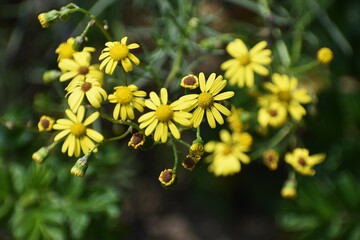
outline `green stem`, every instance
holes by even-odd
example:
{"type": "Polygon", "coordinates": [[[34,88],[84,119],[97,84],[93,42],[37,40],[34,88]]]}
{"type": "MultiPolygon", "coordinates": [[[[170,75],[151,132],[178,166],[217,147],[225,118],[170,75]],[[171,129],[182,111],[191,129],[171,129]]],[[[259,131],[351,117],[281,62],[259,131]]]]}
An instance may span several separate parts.
{"type": "Polygon", "coordinates": [[[174,154],[174,162],[173,173],[176,173],[177,168],[178,164],[178,158],[177,149],[176,145],[174,141],[171,141],[172,147],[174,154]]]}
{"type": "Polygon", "coordinates": [[[301,66],[296,67],[292,68],[289,68],[290,71],[295,73],[299,73],[302,72],[307,71],[317,66],[320,63],[316,60],[315,60],[313,61],[312,61],[308,63],[301,66]]]}
{"type": "Polygon", "coordinates": [[[125,70],[121,67],[122,72],[124,79],[124,85],[127,86],[128,86],[128,82],[125,70]]]}
{"type": "Polygon", "coordinates": [[[200,127],[201,126],[197,127],[196,136],[196,138],[202,140],[200,133],[200,127]]]}
{"type": "Polygon", "coordinates": [[[188,148],[192,147],[191,146],[190,144],[180,139],[173,139],[176,141],[180,143],[188,148]]]}
{"type": "Polygon", "coordinates": [[[139,126],[135,123],[131,121],[116,120],[114,119],[103,111],[100,107],[99,110],[100,116],[109,121],[113,123],[120,124],[122,124],[130,126],[135,129],[140,130],[139,126]]]}
{"type": "Polygon", "coordinates": [[[112,37],[110,35],[105,29],[103,25],[97,18],[97,17],[86,10],[77,6],[77,5],[73,3],[69,3],[65,8],[68,8],[68,10],[64,10],[68,13],[80,12],[88,16],[95,22],[96,26],[97,26],[108,41],[112,41],[112,37]]]}
{"type": "Polygon", "coordinates": [[[131,133],[133,128],[131,127],[133,126],[129,126],[129,127],[126,132],[119,136],[103,140],[105,141],[103,142],[107,142],[119,140],[124,138],[130,133],[131,133]]]}

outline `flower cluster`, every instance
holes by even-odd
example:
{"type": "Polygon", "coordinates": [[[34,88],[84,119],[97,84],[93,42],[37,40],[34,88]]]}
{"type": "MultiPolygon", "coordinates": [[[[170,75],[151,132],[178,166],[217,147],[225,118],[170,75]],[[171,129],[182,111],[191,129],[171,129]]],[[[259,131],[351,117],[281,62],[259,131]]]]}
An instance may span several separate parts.
{"type": "MultiPolygon", "coordinates": [[[[249,49],[243,40],[239,38],[231,39],[224,50],[232,57],[212,71],[195,73],[187,72],[180,76],[169,72],[169,78],[157,81],[158,87],[148,90],[138,82],[155,83],[146,72],[151,66],[139,69],[141,55],[136,56],[141,48],[139,44],[130,41],[126,35],[119,40],[113,40],[106,30],[92,14],[92,18],[81,35],[69,38],[58,46],[55,51],[57,55],[58,69],[49,70],[44,76],[46,83],[51,83],[54,78],[61,83],[66,106],[57,120],[47,115],[42,116],[38,124],[39,132],[57,131],[54,135],[52,144],[39,150],[33,154],[33,159],[39,163],[43,162],[49,152],[58,142],[62,142],[61,152],[66,153],[70,157],[80,157],[71,170],[72,175],[83,177],[88,166],[90,154],[98,152],[102,143],[129,138],[128,146],[136,150],[148,150],[159,144],[169,145],[174,151],[174,166],[162,171],[158,179],[165,188],[175,184],[179,164],[178,157],[182,155],[181,165],[187,170],[193,171],[198,164],[206,164],[208,171],[217,176],[226,176],[239,173],[243,165],[259,159],[271,170],[276,170],[283,158],[291,172],[281,193],[285,197],[290,198],[296,196],[296,173],[311,176],[315,174],[314,166],[322,162],[326,154],[309,155],[309,149],[297,147],[303,144],[297,142],[296,130],[303,124],[308,112],[308,106],[315,105],[316,93],[301,83],[303,75],[286,67],[278,67],[276,57],[272,55],[272,45],[262,40],[249,49]],[[91,26],[98,26],[108,40],[101,50],[87,45],[87,32],[91,26]],[[105,133],[112,135],[111,131],[103,131],[103,127],[119,125],[125,130],[122,134],[108,137],[105,133]],[[188,152],[182,153],[177,150],[179,144],[187,147],[188,152]],[[202,136],[201,129],[211,130],[202,136]],[[190,139],[191,145],[182,139],[190,139]],[[141,75],[132,73],[145,72],[141,75]]],[[[70,8],[59,11],[53,10],[38,16],[41,26],[47,28],[65,16],[77,11],[87,12],[72,4],[70,8]]],[[[329,48],[322,48],[309,66],[316,67],[318,63],[329,64],[334,56],[329,48]]]]}

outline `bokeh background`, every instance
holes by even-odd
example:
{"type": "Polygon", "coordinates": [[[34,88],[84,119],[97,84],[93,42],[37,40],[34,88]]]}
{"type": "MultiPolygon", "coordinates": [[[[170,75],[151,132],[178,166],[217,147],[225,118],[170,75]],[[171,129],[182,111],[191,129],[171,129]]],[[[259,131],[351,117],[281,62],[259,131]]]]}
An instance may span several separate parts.
{"type": "MultiPolygon", "coordinates": [[[[205,51],[194,51],[188,46],[182,69],[186,71],[186,63],[201,54],[207,56],[192,68],[197,71],[216,72],[224,58],[223,50],[232,36],[240,36],[250,41],[262,38],[275,45],[281,38],[286,44],[296,37],[302,40],[302,49],[298,62],[314,57],[317,49],[326,46],[334,51],[334,60],[330,65],[312,72],[305,83],[316,89],[318,96],[317,106],[306,119],[299,135],[305,145],[314,152],[326,152],[327,159],[317,170],[317,176],[300,178],[297,198],[293,200],[281,199],[280,191],[288,171],[283,165],[275,172],[268,171],[259,160],[243,167],[240,173],[233,176],[217,178],[207,171],[206,165],[201,165],[193,172],[179,171],[177,186],[165,190],[157,180],[160,171],[172,165],[172,154],[163,146],[146,152],[129,149],[124,141],[108,144],[93,158],[85,178],[81,179],[72,176],[69,171],[76,159],[70,159],[57,148],[41,166],[31,160],[32,153],[42,146],[50,143],[52,135],[37,133],[37,122],[42,113],[60,117],[63,106],[58,87],[43,83],[42,76],[43,72],[57,67],[55,51],[58,45],[69,37],[79,35],[86,24],[81,14],[73,14],[67,22],[57,24],[48,29],[42,29],[37,19],[39,13],[60,8],[70,2],[61,0],[57,1],[39,0],[18,1],[2,0],[0,5],[0,239],[185,239],[189,240],[204,239],[225,240],[229,239],[264,240],[310,239],[314,240],[343,239],[360,240],[360,81],[360,27],[360,2],[356,0],[296,0],[292,1],[250,0],[157,1],[131,0],[74,1],[80,6],[107,21],[111,32],[116,38],[126,35],[142,45],[142,52],[138,53],[143,63],[153,65],[160,80],[169,70],[168,62],[173,61],[182,38],[188,38],[204,47],[205,51]],[[187,24],[191,19],[199,21],[199,29],[184,37],[173,23],[187,24]]],[[[94,28],[88,36],[94,46],[101,49],[105,40],[99,31],[94,28]]],[[[147,84],[148,89],[154,89],[155,85],[147,84]]],[[[210,130],[206,137],[210,139],[213,134],[210,130]]],[[[116,133],[123,129],[110,129],[116,133]]],[[[143,78],[150,77],[139,73],[143,78]]],[[[187,73],[178,73],[178,77],[187,73]]]]}

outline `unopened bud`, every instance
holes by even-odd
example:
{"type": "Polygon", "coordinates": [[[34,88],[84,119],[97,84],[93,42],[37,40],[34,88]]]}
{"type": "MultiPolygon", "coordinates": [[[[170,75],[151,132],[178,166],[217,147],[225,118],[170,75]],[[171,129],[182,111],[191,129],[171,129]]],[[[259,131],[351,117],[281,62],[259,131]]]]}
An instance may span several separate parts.
{"type": "Polygon", "coordinates": [[[38,15],[38,19],[40,23],[43,28],[47,28],[54,24],[55,23],[59,20],[60,16],[61,15],[59,11],[55,10],[51,10],[51,11],[45,13],[41,13],[38,15]]]}
{"type": "Polygon", "coordinates": [[[77,160],[75,164],[71,169],[70,171],[72,175],[79,177],[83,177],[85,174],[88,167],[88,163],[87,160],[89,156],[90,155],[85,155],[77,160]]]}
{"type": "Polygon", "coordinates": [[[48,84],[57,80],[58,80],[62,73],[60,72],[62,71],[54,70],[49,70],[45,72],[44,71],[43,77],[43,81],[47,84],[48,84]]]}
{"type": "Polygon", "coordinates": [[[40,149],[32,154],[32,158],[35,162],[40,164],[44,162],[44,161],[48,155],[49,151],[48,147],[41,147],[40,149]]]}

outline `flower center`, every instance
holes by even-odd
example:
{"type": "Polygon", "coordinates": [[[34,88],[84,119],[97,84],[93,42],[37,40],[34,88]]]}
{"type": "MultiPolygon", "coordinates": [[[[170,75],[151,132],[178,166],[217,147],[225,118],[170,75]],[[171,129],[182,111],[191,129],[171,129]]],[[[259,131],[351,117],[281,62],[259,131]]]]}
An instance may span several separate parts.
{"type": "Polygon", "coordinates": [[[61,46],[59,54],[61,58],[72,58],[72,57],[75,52],[75,51],[72,47],[72,45],[65,43],[61,46]]]}
{"type": "Polygon", "coordinates": [[[227,155],[231,153],[232,151],[232,147],[230,145],[226,145],[223,150],[224,151],[222,151],[224,155],[227,155]]]}
{"type": "Polygon", "coordinates": [[[184,83],[187,85],[192,86],[196,84],[196,80],[193,76],[189,76],[184,79],[184,83]]]}
{"type": "Polygon", "coordinates": [[[119,61],[127,57],[129,50],[127,46],[123,44],[119,43],[110,48],[109,53],[110,53],[110,57],[114,60],[119,61]]]}
{"type": "Polygon", "coordinates": [[[167,171],[164,171],[161,177],[161,179],[164,181],[162,182],[169,183],[167,182],[171,181],[172,177],[172,173],[170,171],[166,170],[167,171]]]}
{"type": "Polygon", "coordinates": [[[238,57],[238,59],[241,65],[245,66],[249,64],[251,60],[250,57],[251,56],[247,53],[245,53],[241,55],[238,57]]]}
{"type": "Polygon", "coordinates": [[[174,114],[169,105],[160,105],[156,110],[156,116],[159,121],[164,122],[171,120],[173,118],[173,114],[174,114]]]}
{"type": "Polygon", "coordinates": [[[47,129],[48,128],[50,124],[49,120],[45,119],[42,119],[41,122],[41,126],[45,129],[47,129]]]}
{"type": "Polygon", "coordinates": [[[278,94],[279,99],[282,101],[287,102],[291,99],[291,95],[289,91],[280,91],[278,94]]]}
{"type": "Polygon", "coordinates": [[[195,165],[196,164],[194,160],[191,156],[186,156],[186,157],[183,162],[183,166],[184,164],[186,168],[189,169],[193,168],[195,165]]]}
{"type": "Polygon", "coordinates": [[[307,164],[304,158],[302,157],[301,156],[298,160],[298,162],[301,166],[305,167],[307,164]]]}
{"type": "Polygon", "coordinates": [[[271,117],[276,117],[278,115],[277,110],[272,109],[267,112],[269,113],[271,117]]]}
{"type": "Polygon", "coordinates": [[[84,82],[81,87],[82,91],[85,92],[86,92],[91,89],[92,85],[90,82],[84,82]]]}
{"type": "Polygon", "coordinates": [[[129,88],[125,86],[121,86],[116,89],[115,95],[118,102],[118,103],[126,105],[130,103],[133,98],[133,94],[129,88]]]}
{"type": "Polygon", "coordinates": [[[89,68],[86,66],[80,66],[78,69],[78,73],[81,75],[85,75],[89,73],[89,68]]]}
{"type": "Polygon", "coordinates": [[[204,109],[206,109],[212,105],[214,101],[213,97],[210,93],[206,92],[204,92],[200,94],[198,98],[198,105],[204,109]]]}
{"type": "Polygon", "coordinates": [[[73,135],[78,138],[82,137],[85,133],[86,129],[84,125],[81,123],[76,123],[74,124],[73,124],[70,130],[72,135],[73,135]]]}

